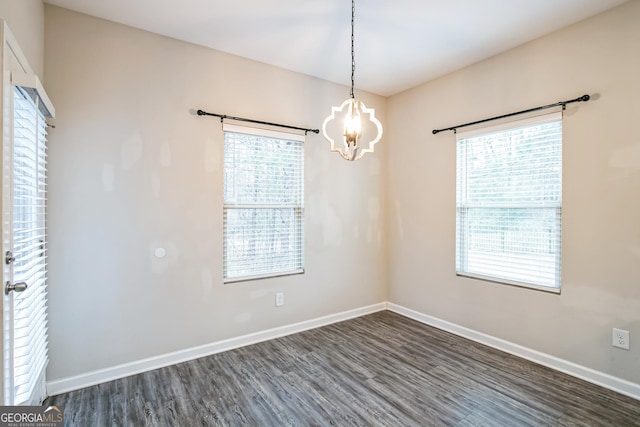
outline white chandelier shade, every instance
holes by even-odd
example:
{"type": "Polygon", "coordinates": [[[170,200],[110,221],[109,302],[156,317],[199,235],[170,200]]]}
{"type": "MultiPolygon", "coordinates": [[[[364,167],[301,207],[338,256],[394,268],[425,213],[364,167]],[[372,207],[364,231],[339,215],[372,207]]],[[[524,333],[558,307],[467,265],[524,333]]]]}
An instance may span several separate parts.
{"type": "Polygon", "coordinates": [[[340,105],[331,107],[331,114],[324,120],[322,128],[323,136],[329,141],[332,152],[337,152],[346,160],[352,161],[360,159],[364,154],[374,152],[374,146],[381,139],[383,132],[381,123],[375,116],[375,109],[367,108],[363,102],[354,98],[349,98],[340,105]],[[369,139],[369,135],[375,133],[374,137],[369,139]]]}

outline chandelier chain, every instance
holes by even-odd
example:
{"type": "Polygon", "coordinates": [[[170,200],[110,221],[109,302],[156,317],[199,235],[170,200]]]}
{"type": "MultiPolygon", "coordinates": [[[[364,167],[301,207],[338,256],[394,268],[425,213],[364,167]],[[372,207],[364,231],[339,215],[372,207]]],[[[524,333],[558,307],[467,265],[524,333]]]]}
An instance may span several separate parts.
{"type": "Polygon", "coordinates": [[[355,6],[355,0],[352,0],[351,31],[351,57],[352,61],[351,66],[352,66],[351,71],[351,86],[350,97],[354,99],[354,85],[355,65],[354,42],[354,28],[355,6]]]}

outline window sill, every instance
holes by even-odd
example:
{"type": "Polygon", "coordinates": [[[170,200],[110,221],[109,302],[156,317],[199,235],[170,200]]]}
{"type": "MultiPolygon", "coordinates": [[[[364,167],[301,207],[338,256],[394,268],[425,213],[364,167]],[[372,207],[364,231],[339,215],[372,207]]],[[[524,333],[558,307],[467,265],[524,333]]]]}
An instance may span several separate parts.
{"type": "Polygon", "coordinates": [[[293,275],[304,274],[304,269],[299,269],[301,270],[297,270],[285,272],[281,272],[270,274],[247,276],[228,278],[224,278],[224,284],[231,283],[258,280],[278,277],[287,276],[293,275]]]}
{"type": "Polygon", "coordinates": [[[552,293],[560,295],[561,293],[561,288],[550,287],[526,283],[514,281],[487,276],[480,275],[471,273],[457,272],[456,273],[457,276],[480,280],[494,283],[530,289],[543,292],[552,293]]]}

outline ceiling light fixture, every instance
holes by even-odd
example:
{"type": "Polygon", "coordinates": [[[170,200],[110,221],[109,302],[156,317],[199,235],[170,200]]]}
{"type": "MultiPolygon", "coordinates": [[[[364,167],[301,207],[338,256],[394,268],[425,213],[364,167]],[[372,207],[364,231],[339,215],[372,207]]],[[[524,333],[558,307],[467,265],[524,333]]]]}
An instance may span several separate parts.
{"type": "Polygon", "coordinates": [[[365,154],[374,151],[374,145],[381,139],[383,130],[381,124],[375,116],[375,109],[367,108],[363,102],[355,98],[354,91],[355,58],[354,51],[354,32],[355,0],[352,0],[351,29],[351,86],[350,97],[342,103],[339,107],[333,106],[330,114],[325,120],[322,127],[323,135],[330,143],[332,152],[337,152],[345,159],[351,161],[360,159],[365,154]],[[363,142],[363,135],[368,134],[375,129],[377,135],[368,142],[363,142]],[[340,130],[339,125],[331,126],[331,122],[338,118],[344,125],[340,130]],[[336,146],[335,140],[340,132],[341,134],[342,142],[336,146]],[[369,116],[363,125],[363,116],[369,116]],[[335,139],[330,136],[335,135],[335,139]],[[366,144],[366,148],[362,145],[366,144]]]}

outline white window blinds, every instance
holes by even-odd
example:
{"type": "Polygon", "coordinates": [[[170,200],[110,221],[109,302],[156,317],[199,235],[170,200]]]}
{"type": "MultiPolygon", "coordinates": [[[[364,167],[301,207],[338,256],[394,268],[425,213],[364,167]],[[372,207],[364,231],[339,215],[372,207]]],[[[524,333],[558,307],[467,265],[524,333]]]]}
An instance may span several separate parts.
{"type": "Polygon", "coordinates": [[[304,245],[303,236],[304,136],[224,124],[224,259],[223,268],[225,281],[245,280],[255,278],[303,272],[304,245]]]}
{"type": "Polygon", "coordinates": [[[13,292],[13,336],[14,358],[13,377],[14,405],[29,403],[47,364],[47,322],[46,241],[46,225],[45,220],[46,196],[46,123],[43,114],[25,90],[19,87],[14,88],[14,140],[13,150],[14,156],[13,171],[14,175],[13,194],[13,251],[15,258],[13,269],[13,283],[24,282],[28,284],[28,289],[21,293],[13,292]]]}
{"type": "Polygon", "coordinates": [[[560,289],[561,259],[562,163],[562,114],[558,112],[493,127],[457,134],[457,195],[456,270],[458,274],[500,282],[556,291],[560,289]]]}

